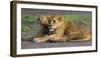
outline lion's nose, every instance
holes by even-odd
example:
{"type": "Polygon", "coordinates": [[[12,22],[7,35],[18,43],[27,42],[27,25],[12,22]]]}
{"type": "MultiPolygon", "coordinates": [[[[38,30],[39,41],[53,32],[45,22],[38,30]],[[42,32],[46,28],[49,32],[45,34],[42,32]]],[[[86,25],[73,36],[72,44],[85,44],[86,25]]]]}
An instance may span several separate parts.
{"type": "Polygon", "coordinates": [[[53,25],[49,24],[49,28],[53,27],[51,26],[53,25]]]}

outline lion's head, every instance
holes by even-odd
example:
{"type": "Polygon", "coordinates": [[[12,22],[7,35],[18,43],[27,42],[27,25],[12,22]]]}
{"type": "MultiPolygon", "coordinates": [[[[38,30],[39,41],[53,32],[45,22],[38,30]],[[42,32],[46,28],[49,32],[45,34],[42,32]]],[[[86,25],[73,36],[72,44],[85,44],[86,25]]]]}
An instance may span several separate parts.
{"type": "Polygon", "coordinates": [[[53,31],[55,30],[53,29],[56,29],[60,27],[64,24],[64,16],[49,16],[48,22],[50,30],[53,31]]]}
{"type": "Polygon", "coordinates": [[[59,16],[61,15],[57,16],[48,15],[44,16],[46,15],[42,15],[38,17],[40,18],[38,20],[41,25],[46,25],[49,29],[49,31],[54,32],[56,30],[54,29],[61,28],[62,24],[63,26],[65,21],[64,20],[64,16],[59,16]]]}

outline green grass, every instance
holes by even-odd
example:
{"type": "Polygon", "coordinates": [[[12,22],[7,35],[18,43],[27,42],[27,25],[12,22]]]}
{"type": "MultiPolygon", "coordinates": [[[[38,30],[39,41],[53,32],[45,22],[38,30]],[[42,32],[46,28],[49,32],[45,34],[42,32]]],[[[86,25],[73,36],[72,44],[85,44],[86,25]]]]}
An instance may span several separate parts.
{"type": "Polygon", "coordinates": [[[28,26],[22,25],[21,31],[24,32],[30,32],[31,30],[28,26]]]}
{"type": "MultiPolygon", "coordinates": [[[[69,21],[82,22],[84,23],[89,22],[91,18],[89,16],[81,15],[64,15],[65,19],[67,19],[69,21]]],[[[22,22],[34,22],[37,21],[35,20],[39,18],[36,16],[23,16],[22,18],[22,22]]]]}
{"type": "Polygon", "coordinates": [[[81,21],[85,20],[86,20],[86,21],[90,19],[90,17],[89,16],[77,15],[65,15],[65,19],[69,20],[70,21],[79,21],[83,20],[81,21]]]}
{"type": "Polygon", "coordinates": [[[31,23],[35,22],[38,17],[36,16],[24,16],[21,18],[22,24],[21,31],[24,32],[30,32],[32,30],[25,24],[28,23],[33,22],[31,23]]]}
{"type": "Polygon", "coordinates": [[[67,21],[71,21],[83,24],[86,24],[84,25],[90,24],[91,20],[91,17],[90,16],[80,15],[65,15],[65,18],[67,21]]]}
{"type": "Polygon", "coordinates": [[[35,22],[38,17],[36,16],[23,16],[22,18],[22,22],[35,22]]]}

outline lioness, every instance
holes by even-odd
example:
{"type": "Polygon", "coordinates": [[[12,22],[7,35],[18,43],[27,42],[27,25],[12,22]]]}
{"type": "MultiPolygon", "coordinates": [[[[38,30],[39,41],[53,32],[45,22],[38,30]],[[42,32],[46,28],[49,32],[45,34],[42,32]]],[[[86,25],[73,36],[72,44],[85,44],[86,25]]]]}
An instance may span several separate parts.
{"type": "Polygon", "coordinates": [[[64,16],[40,16],[40,21],[39,19],[40,23],[47,25],[49,29],[48,34],[49,32],[49,34],[42,37],[36,38],[34,38],[34,41],[37,42],[44,42],[49,40],[58,42],[59,41],[64,41],[62,42],[67,41],[86,41],[91,39],[91,33],[87,27],[78,25],[77,24],[73,22],[68,22],[67,20],[63,20],[65,19],[64,16]]]}

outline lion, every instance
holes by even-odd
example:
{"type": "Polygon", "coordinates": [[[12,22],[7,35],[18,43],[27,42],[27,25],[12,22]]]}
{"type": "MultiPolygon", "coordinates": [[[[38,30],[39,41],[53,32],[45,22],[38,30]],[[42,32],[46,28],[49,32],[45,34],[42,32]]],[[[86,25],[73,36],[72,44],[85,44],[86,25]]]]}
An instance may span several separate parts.
{"type": "Polygon", "coordinates": [[[65,20],[64,16],[40,16],[40,20],[39,21],[42,26],[46,25],[48,29],[48,34],[41,37],[41,36],[37,38],[34,39],[35,42],[45,42],[49,40],[52,41],[59,42],[74,41],[87,41],[91,39],[91,34],[90,30],[86,27],[85,26],[81,26],[73,22],[69,22],[66,20],[65,20]]]}

